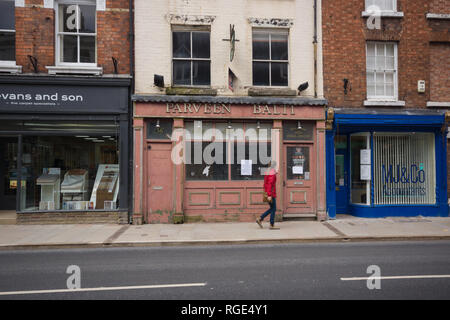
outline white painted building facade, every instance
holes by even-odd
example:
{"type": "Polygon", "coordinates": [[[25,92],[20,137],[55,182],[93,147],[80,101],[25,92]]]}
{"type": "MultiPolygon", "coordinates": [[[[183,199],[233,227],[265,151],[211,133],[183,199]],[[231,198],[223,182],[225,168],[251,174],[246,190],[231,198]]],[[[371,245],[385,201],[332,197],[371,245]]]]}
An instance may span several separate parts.
{"type": "Polygon", "coordinates": [[[260,30],[265,31],[286,32],[288,36],[288,88],[296,90],[300,84],[307,82],[310,86],[299,95],[306,97],[315,97],[315,86],[318,99],[323,97],[322,73],[321,18],[321,1],[317,0],[317,19],[315,23],[314,0],[151,0],[135,0],[135,48],[136,94],[164,94],[164,90],[154,85],[154,74],[164,76],[164,87],[173,86],[173,52],[172,31],[192,27],[196,27],[210,32],[210,88],[217,90],[217,95],[232,96],[247,96],[249,88],[253,87],[252,40],[254,32],[260,30]],[[234,59],[230,62],[230,40],[230,25],[234,25],[236,37],[234,59]],[[229,87],[229,69],[235,75],[233,92],[229,87]],[[317,53],[315,58],[314,40],[317,33],[317,53]],[[315,72],[315,59],[317,63],[317,71],[315,72]]]}

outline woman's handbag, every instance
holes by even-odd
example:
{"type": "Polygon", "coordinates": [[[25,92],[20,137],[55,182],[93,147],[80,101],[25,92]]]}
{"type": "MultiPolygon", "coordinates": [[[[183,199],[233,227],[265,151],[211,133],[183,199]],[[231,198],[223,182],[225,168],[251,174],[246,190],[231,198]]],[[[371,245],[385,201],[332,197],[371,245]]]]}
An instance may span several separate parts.
{"type": "Polygon", "coordinates": [[[263,195],[263,202],[270,203],[270,201],[269,201],[267,192],[264,192],[263,195]]]}

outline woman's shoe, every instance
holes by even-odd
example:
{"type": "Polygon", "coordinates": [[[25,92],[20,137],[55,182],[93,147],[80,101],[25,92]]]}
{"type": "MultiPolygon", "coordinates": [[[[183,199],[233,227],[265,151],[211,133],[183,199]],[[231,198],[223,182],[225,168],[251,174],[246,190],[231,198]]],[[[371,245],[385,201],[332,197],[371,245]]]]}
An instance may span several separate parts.
{"type": "Polygon", "coordinates": [[[258,219],[257,217],[256,222],[260,227],[261,228],[263,228],[262,222],[259,217],[258,219]]]}
{"type": "Polygon", "coordinates": [[[280,228],[273,225],[270,225],[269,229],[272,230],[279,230],[280,228]]]}

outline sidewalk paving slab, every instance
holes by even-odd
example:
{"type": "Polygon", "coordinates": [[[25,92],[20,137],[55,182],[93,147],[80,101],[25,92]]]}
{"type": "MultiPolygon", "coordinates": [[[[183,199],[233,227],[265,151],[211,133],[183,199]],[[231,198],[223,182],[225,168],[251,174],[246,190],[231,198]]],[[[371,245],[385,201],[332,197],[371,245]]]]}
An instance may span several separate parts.
{"type": "Polygon", "coordinates": [[[282,229],[278,230],[269,230],[269,223],[265,221],[263,230],[255,222],[249,223],[238,222],[220,223],[160,224],[134,225],[93,224],[51,225],[0,225],[0,249],[45,248],[124,246],[150,246],[212,244],[274,243],[297,242],[330,241],[400,240],[429,239],[450,239],[450,218],[434,218],[426,217],[366,219],[343,215],[336,219],[323,222],[315,221],[287,221],[276,224],[282,229]]]}

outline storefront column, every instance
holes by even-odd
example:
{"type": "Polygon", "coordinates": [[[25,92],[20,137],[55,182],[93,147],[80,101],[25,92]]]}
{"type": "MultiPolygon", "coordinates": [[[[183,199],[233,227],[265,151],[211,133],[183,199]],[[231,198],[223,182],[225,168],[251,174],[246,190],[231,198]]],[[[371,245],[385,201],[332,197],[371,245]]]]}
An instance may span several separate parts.
{"type": "MultiPolygon", "coordinates": [[[[171,160],[174,167],[174,175],[175,179],[174,184],[175,185],[173,198],[175,203],[173,207],[175,210],[173,217],[173,222],[177,224],[178,223],[183,223],[184,221],[183,205],[184,193],[184,161],[174,163],[172,158],[171,160]]],[[[172,144],[173,142],[172,150],[179,150],[175,149],[175,145],[180,143],[184,143],[183,139],[184,121],[183,119],[174,119],[173,127],[172,144]]],[[[184,147],[182,152],[182,154],[174,156],[182,156],[184,159],[184,147]]]]}
{"type": "Polygon", "coordinates": [[[317,179],[317,218],[319,221],[323,221],[327,219],[326,208],[326,179],[325,142],[325,121],[317,121],[316,128],[317,132],[316,137],[316,149],[317,161],[316,165],[317,179]]]}
{"type": "Polygon", "coordinates": [[[143,118],[134,118],[133,123],[134,145],[134,160],[133,171],[134,179],[133,202],[133,224],[142,224],[144,219],[143,208],[143,155],[144,123],[143,118]]]}
{"type": "Polygon", "coordinates": [[[284,193],[283,182],[285,178],[284,175],[285,174],[284,170],[283,161],[284,161],[282,137],[282,120],[274,120],[273,127],[271,134],[272,134],[272,159],[277,162],[277,168],[278,176],[276,188],[277,192],[277,214],[284,214],[284,193]],[[273,151],[277,151],[275,155],[273,151]]]}

